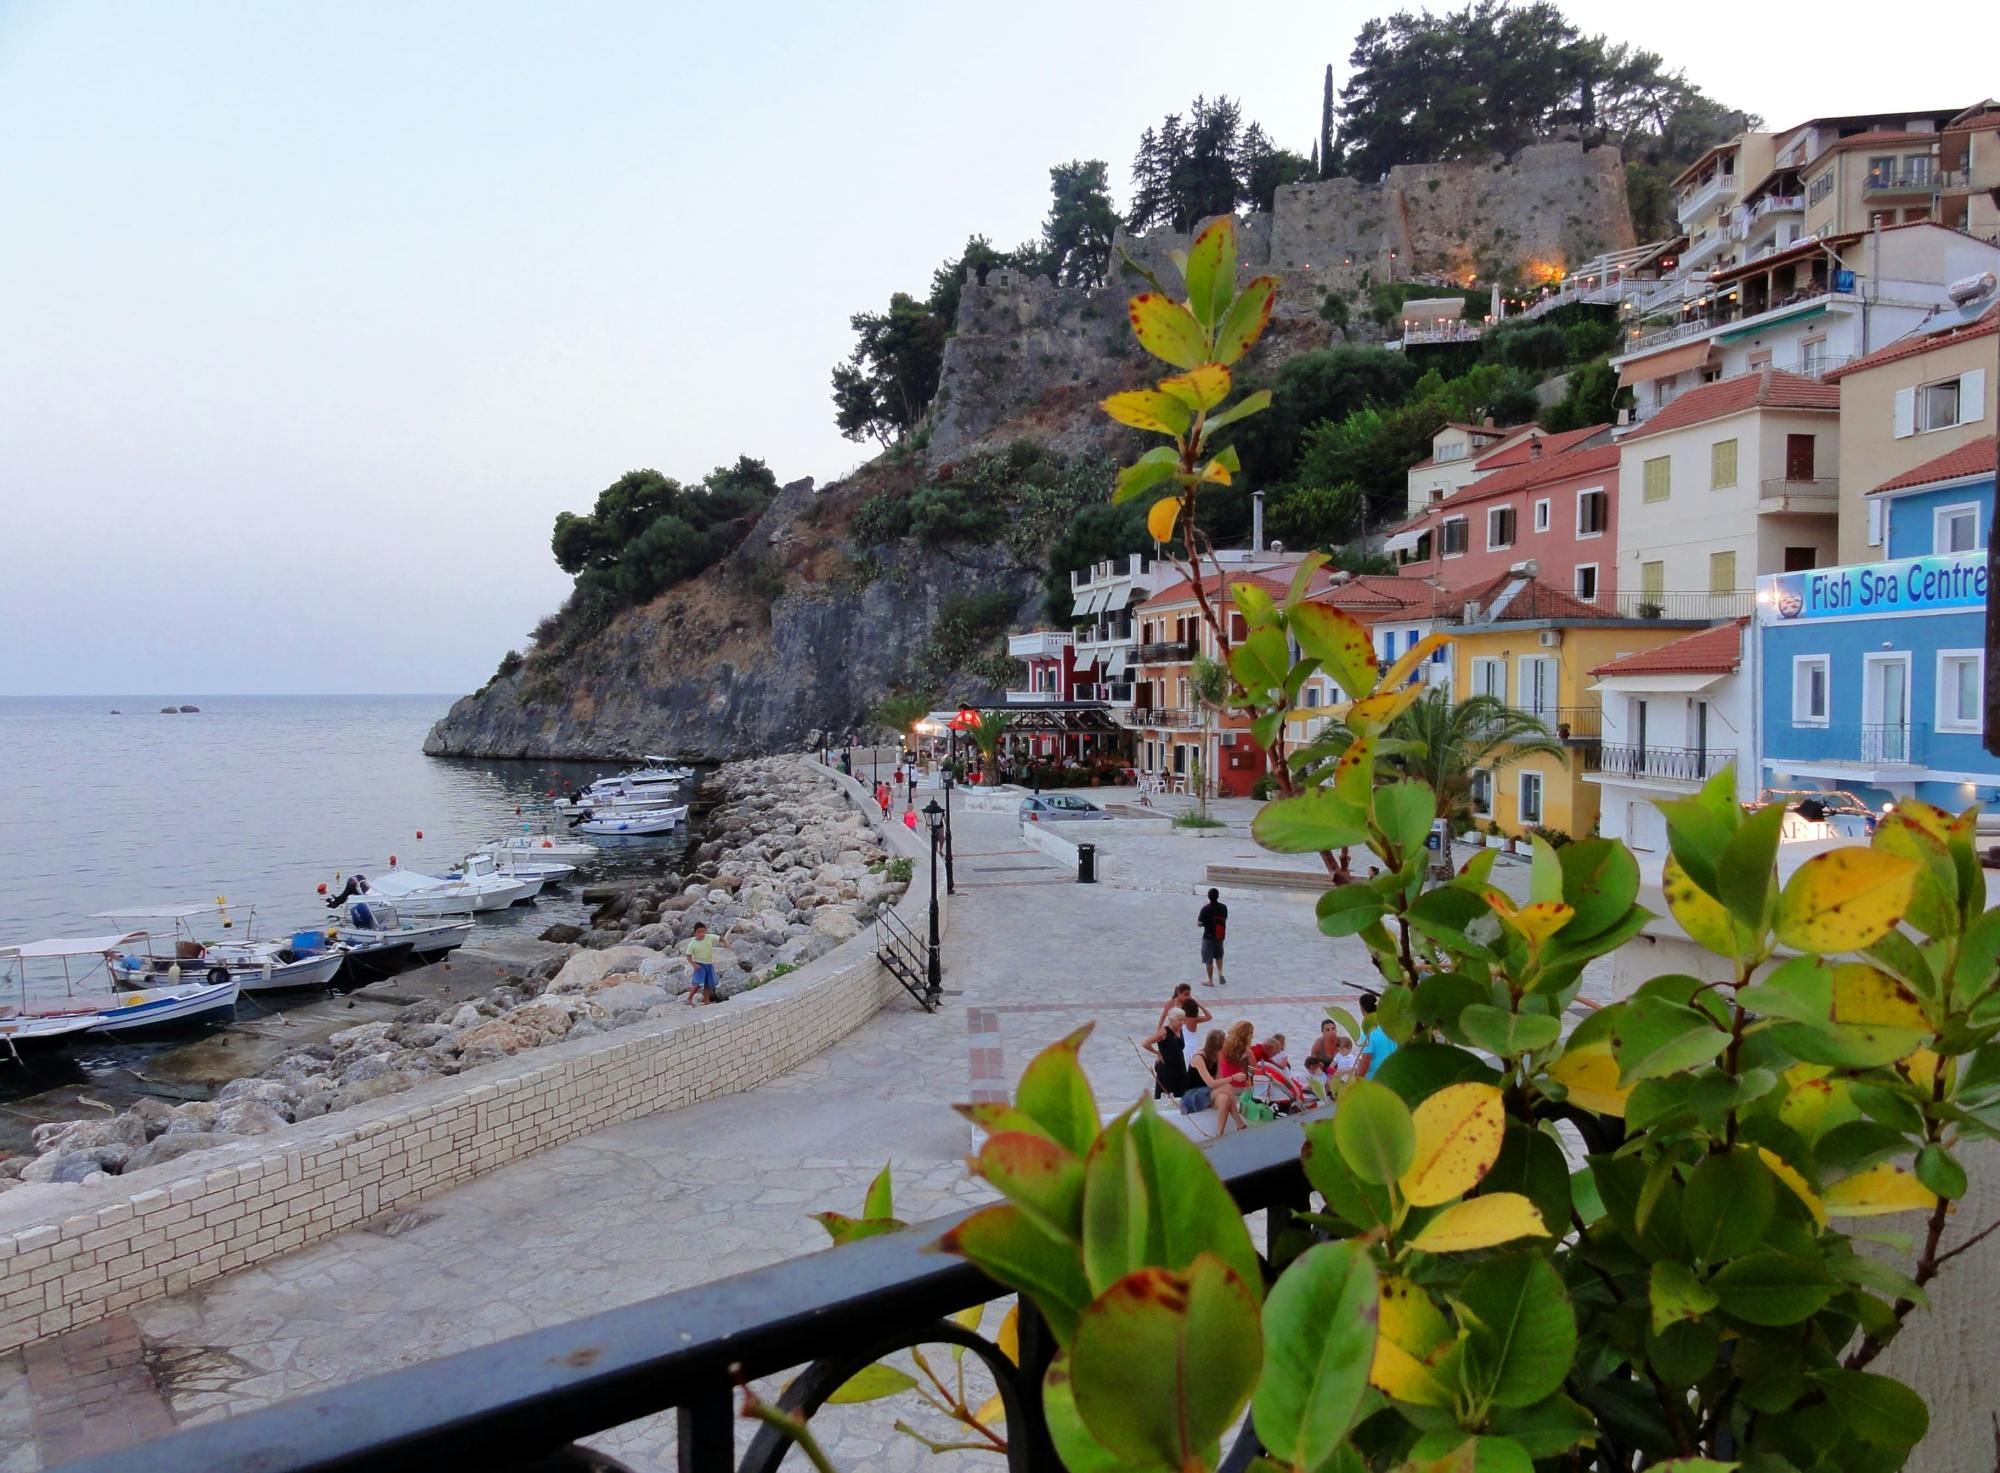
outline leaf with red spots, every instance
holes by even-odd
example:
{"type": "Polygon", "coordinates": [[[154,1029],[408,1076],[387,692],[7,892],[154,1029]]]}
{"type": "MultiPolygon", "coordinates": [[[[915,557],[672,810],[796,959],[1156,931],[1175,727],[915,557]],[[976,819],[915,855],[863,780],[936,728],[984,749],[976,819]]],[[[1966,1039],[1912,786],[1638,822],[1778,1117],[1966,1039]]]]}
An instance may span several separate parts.
{"type": "Polygon", "coordinates": [[[1186,307],[1159,293],[1142,293],[1130,299],[1127,311],[1132,328],[1142,347],[1155,356],[1177,367],[1192,369],[1210,360],[1207,335],[1195,317],[1186,307]]]}

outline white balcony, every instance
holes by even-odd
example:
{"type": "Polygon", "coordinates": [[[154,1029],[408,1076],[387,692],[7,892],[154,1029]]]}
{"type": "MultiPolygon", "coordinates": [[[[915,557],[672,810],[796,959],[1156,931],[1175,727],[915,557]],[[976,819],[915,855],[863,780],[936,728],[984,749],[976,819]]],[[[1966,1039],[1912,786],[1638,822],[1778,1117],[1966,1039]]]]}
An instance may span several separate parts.
{"type": "Polygon", "coordinates": [[[1837,514],[1839,483],[1837,478],[1798,479],[1775,478],[1760,481],[1757,514],[1762,515],[1788,513],[1808,513],[1837,514]]]}
{"type": "Polygon", "coordinates": [[[1059,658],[1073,645],[1070,631],[1036,630],[1025,633],[1010,635],[1008,639],[1008,653],[1015,658],[1059,658]]]}
{"type": "Polygon", "coordinates": [[[1021,706],[1051,704],[1058,702],[1061,698],[1058,692],[1052,691],[1020,690],[1008,690],[1005,694],[1006,704],[1021,706]]]}
{"type": "Polygon", "coordinates": [[[1737,175],[1732,171],[1727,174],[1717,168],[1705,179],[1698,182],[1676,200],[1676,217],[1685,228],[1705,209],[1727,193],[1733,193],[1737,183],[1737,175]]]}

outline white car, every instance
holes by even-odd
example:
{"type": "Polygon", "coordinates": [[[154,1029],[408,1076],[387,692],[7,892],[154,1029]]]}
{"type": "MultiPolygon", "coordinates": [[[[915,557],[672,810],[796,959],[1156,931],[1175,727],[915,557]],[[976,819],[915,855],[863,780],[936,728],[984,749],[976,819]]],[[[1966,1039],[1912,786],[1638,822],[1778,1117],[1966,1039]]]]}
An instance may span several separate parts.
{"type": "Polygon", "coordinates": [[[1019,812],[1022,821],[1040,820],[1108,819],[1112,816],[1101,808],[1080,797],[1064,792],[1030,795],[1021,801],[1019,812]]]}

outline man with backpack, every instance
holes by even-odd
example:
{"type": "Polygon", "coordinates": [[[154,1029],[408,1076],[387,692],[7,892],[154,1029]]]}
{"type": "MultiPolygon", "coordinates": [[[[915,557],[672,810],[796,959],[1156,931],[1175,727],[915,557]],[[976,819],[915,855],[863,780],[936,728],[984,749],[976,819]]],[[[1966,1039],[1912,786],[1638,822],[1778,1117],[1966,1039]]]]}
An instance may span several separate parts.
{"type": "Polygon", "coordinates": [[[1198,911],[1197,921],[1201,937],[1200,954],[1205,970],[1205,985],[1226,984],[1223,962],[1228,907],[1219,901],[1219,891],[1211,887],[1207,893],[1207,903],[1198,911]]]}

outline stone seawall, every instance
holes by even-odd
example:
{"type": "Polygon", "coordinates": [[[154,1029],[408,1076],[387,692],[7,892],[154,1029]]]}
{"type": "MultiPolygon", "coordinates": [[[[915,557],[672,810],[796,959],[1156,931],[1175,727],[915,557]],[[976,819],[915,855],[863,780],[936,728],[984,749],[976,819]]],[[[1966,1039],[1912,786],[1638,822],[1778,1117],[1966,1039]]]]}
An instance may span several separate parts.
{"type": "MultiPolygon", "coordinates": [[[[622,1121],[749,1089],[786,1072],[851,1032],[903,992],[875,958],[872,933],[864,932],[797,970],[717,1007],[654,1019],[612,1034],[559,1043],[289,1128],[85,1186],[24,1188],[0,1198],[0,1349],[11,1349],[286,1253],[504,1166],[509,1162],[622,1121]]],[[[893,824],[880,832],[891,853],[919,859],[927,846],[893,824]]],[[[922,926],[927,898],[912,887],[892,909],[914,930],[922,926]]],[[[858,783],[827,773],[847,802],[866,816],[869,806],[858,783]]]]}

